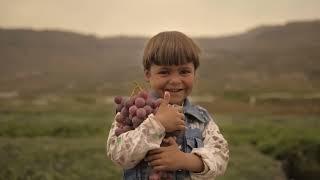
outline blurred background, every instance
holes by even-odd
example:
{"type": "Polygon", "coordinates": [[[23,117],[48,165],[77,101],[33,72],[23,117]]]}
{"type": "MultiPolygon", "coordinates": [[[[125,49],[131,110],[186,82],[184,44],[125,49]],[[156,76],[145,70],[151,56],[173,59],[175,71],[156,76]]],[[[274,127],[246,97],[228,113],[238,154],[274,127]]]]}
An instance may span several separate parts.
{"type": "Polygon", "coordinates": [[[117,95],[129,96],[136,82],[147,87],[143,79],[142,56],[144,46],[150,37],[162,31],[169,30],[181,31],[194,39],[202,50],[200,67],[197,73],[198,80],[191,96],[193,103],[200,104],[210,111],[230,145],[230,161],[226,174],[218,179],[223,180],[243,179],[250,180],[320,179],[320,0],[285,0],[273,1],[251,0],[244,1],[230,0],[223,1],[213,0],[162,0],[157,1],[137,0],[133,1],[117,0],[71,0],[67,1],[35,0],[24,1],[14,0],[0,0],[0,180],[20,179],[121,179],[121,169],[113,164],[106,156],[105,149],[106,137],[114,116],[113,97],[117,95]]]}

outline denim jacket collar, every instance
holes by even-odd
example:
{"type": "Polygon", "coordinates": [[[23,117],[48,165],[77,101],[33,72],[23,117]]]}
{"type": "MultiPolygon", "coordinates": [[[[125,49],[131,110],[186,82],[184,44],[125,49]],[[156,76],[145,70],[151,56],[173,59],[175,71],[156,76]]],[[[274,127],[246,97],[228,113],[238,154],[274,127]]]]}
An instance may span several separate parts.
{"type": "Polygon", "coordinates": [[[192,105],[188,98],[186,98],[184,102],[184,108],[183,106],[184,112],[184,114],[190,115],[194,117],[201,122],[206,122],[205,117],[202,111],[200,111],[200,109],[196,106],[192,105]]]}

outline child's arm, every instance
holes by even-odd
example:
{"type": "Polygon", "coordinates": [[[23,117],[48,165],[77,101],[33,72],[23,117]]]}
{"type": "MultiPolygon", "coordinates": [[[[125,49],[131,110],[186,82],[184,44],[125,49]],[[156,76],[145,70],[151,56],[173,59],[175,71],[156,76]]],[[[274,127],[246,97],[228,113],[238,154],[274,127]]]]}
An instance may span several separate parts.
{"type": "Polygon", "coordinates": [[[204,169],[202,172],[198,173],[191,173],[191,175],[192,179],[203,178],[212,178],[222,174],[225,172],[228,163],[229,157],[229,153],[228,144],[226,140],[225,140],[218,127],[214,122],[212,119],[207,125],[203,133],[204,141],[203,140],[204,146],[205,147],[199,148],[194,148],[191,153],[194,154],[198,156],[202,159],[204,165],[204,169]]]}
{"type": "Polygon", "coordinates": [[[181,169],[187,170],[191,172],[191,179],[211,179],[219,175],[223,174],[226,168],[229,157],[228,145],[226,141],[221,134],[217,125],[211,120],[206,127],[203,133],[204,141],[204,147],[198,148],[194,148],[191,153],[185,153],[179,150],[178,146],[174,141],[170,140],[167,147],[161,147],[150,151],[146,159],[151,164],[154,169],[159,170],[166,170],[173,171],[181,169]]]}
{"type": "Polygon", "coordinates": [[[148,151],[154,149],[159,148],[163,138],[164,138],[166,132],[172,132],[178,130],[184,130],[185,128],[184,119],[183,121],[184,115],[177,110],[176,108],[168,106],[170,99],[170,94],[166,92],[163,100],[155,116],[152,114],[141,124],[134,130],[129,131],[118,136],[115,135],[115,131],[116,127],[115,122],[113,123],[109,133],[107,144],[107,154],[111,159],[113,161],[118,164],[124,168],[132,168],[137,164],[144,158],[148,151]]]}
{"type": "Polygon", "coordinates": [[[163,126],[159,122],[154,119],[154,115],[152,113],[140,126],[135,129],[122,134],[117,137],[115,134],[116,125],[116,121],[114,121],[111,128],[108,136],[107,145],[107,155],[112,161],[126,169],[131,168],[138,164],[145,156],[148,151],[160,147],[161,142],[165,135],[165,130],[163,126]]]}
{"type": "Polygon", "coordinates": [[[204,164],[200,157],[197,155],[190,153],[185,153],[181,151],[180,150],[178,146],[178,145],[173,137],[169,137],[162,140],[168,146],[164,147],[160,147],[160,148],[149,151],[147,156],[146,159],[153,168],[155,170],[157,170],[162,171],[160,170],[169,171],[174,171],[182,169],[187,170],[193,172],[202,172],[204,169],[204,164]]]}

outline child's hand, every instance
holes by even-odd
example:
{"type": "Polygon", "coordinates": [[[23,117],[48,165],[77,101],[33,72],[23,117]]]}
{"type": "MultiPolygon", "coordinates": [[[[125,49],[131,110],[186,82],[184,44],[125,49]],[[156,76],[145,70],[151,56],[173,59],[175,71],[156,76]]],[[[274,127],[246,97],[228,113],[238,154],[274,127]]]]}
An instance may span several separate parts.
{"type": "Polygon", "coordinates": [[[200,156],[196,155],[192,153],[185,153],[179,150],[179,149],[178,145],[173,137],[168,137],[170,138],[166,138],[162,141],[167,145],[169,146],[165,147],[162,147],[149,151],[146,158],[145,157],[145,161],[148,161],[148,164],[155,170],[164,171],[168,171],[185,170],[198,173],[203,171],[204,169],[204,164],[200,156]]]}
{"type": "Polygon", "coordinates": [[[177,109],[172,106],[169,106],[170,97],[170,93],[165,91],[164,98],[161,103],[157,112],[155,115],[155,119],[159,121],[164,127],[166,132],[172,132],[178,130],[185,130],[184,114],[179,112],[177,109]]]}
{"type": "Polygon", "coordinates": [[[173,137],[169,137],[162,140],[169,146],[165,147],[160,147],[160,148],[149,151],[147,157],[144,159],[149,162],[148,163],[154,170],[175,171],[183,168],[183,165],[185,157],[185,153],[179,150],[179,149],[178,145],[173,137]]]}

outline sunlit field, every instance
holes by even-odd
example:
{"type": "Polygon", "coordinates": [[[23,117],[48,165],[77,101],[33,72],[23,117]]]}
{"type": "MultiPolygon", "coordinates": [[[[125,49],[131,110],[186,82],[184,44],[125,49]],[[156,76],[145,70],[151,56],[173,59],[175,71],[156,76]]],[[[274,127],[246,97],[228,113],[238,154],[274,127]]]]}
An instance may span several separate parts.
{"type": "MultiPolygon", "coordinates": [[[[115,112],[112,105],[91,96],[64,97],[59,100],[43,102],[36,101],[31,98],[27,99],[5,100],[1,101],[0,118],[0,179],[6,180],[21,179],[115,179],[121,179],[121,169],[113,164],[106,156],[105,149],[106,137],[115,112]]],[[[241,101],[233,104],[229,101],[227,106],[220,109],[212,103],[203,104],[214,114],[214,118],[230,145],[230,160],[226,174],[218,179],[223,180],[243,179],[256,180],[285,179],[290,176],[299,179],[315,179],[319,177],[320,145],[320,115],[316,113],[296,113],[288,111],[276,112],[263,108],[252,109],[251,105],[241,105],[241,101]],[[234,107],[228,113],[227,107],[234,107]],[[236,111],[237,107],[241,110],[236,111]]]]}
{"type": "MultiPolygon", "coordinates": [[[[0,180],[56,180],[121,179],[122,169],[114,165],[106,156],[105,148],[106,140],[115,111],[113,100],[115,95],[128,96],[137,84],[144,88],[150,87],[143,79],[144,73],[142,62],[143,52],[149,37],[123,34],[107,37],[98,36],[94,30],[89,34],[83,32],[73,32],[72,28],[62,29],[31,29],[26,25],[24,29],[0,27],[0,180]]],[[[204,37],[189,35],[201,48],[200,65],[196,72],[191,101],[204,107],[211,113],[229,143],[230,159],[226,173],[217,180],[320,180],[320,35],[320,21],[315,16],[308,20],[292,20],[278,24],[261,24],[238,33],[204,37]]],[[[12,15],[23,15],[22,10],[27,10],[29,6],[22,6],[19,2],[18,11],[11,11],[12,15]]],[[[48,3],[36,3],[38,8],[48,3]]],[[[11,13],[6,9],[5,14],[11,13]]],[[[214,28],[212,34],[218,29],[214,28]]]]}

